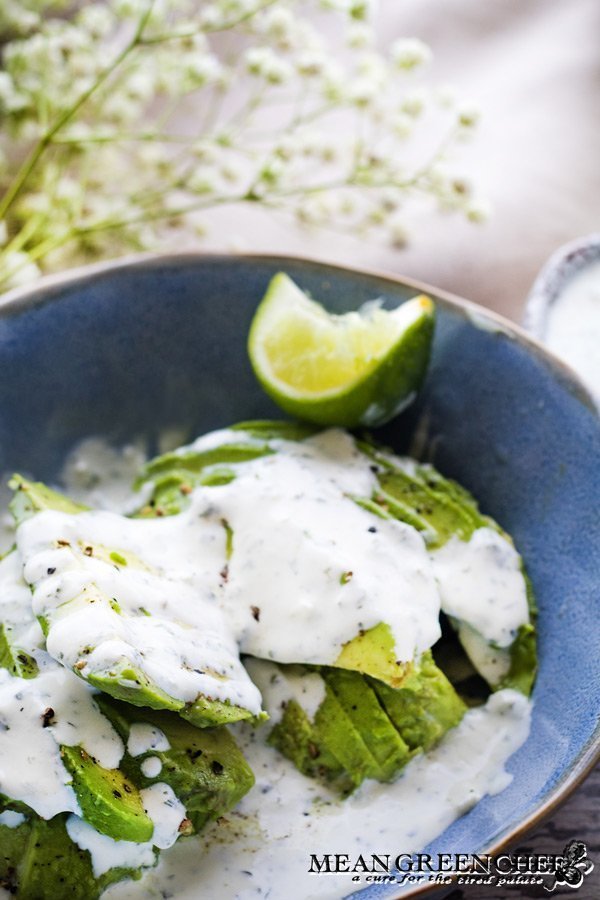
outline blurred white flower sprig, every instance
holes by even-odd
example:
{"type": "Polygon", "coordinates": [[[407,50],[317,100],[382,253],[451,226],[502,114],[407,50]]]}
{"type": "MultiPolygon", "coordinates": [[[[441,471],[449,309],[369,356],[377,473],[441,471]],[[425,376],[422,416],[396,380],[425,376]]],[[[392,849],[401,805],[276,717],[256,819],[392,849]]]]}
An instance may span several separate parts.
{"type": "Polygon", "coordinates": [[[478,222],[486,213],[466,179],[455,174],[448,166],[449,153],[455,143],[468,137],[477,123],[478,113],[446,92],[415,83],[432,53],[418,38],[396,40],[386,52],[377,51],[368,0],[96,0],[75,8],[66,0],[3,0],[0,11],[0,290],[35,278],[42,271],[131,250],[163,248],[185,228],[199,234],[206,228],[206,211],[243,202],[289,213],[302,225],[336,228],[357,235],[376,229],[398,247],[406,240],[405,206],[410,198],[421,197],[478,222]]]}

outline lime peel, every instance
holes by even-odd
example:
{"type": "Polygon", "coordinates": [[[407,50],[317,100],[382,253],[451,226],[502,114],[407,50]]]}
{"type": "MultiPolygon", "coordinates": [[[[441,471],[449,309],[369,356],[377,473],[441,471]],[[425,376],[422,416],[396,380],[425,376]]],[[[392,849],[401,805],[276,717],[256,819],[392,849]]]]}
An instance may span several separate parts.
{"type": "Polygon", "coordinates": [[[434,325],[435,307],[430,298],[421,295],[390,311],[382,309],[377,302],[369,302],[362,309],[340,315],[331,314],[309,297],[284,273],[278,273],[271,281],[264,298],[256,311],[249,333],[248,349],[254,372],[267,393],[288,413],[317,424],[349,427],[379,425],[389,420],[414,399],[424,379],[429,358],[434,325]]]}

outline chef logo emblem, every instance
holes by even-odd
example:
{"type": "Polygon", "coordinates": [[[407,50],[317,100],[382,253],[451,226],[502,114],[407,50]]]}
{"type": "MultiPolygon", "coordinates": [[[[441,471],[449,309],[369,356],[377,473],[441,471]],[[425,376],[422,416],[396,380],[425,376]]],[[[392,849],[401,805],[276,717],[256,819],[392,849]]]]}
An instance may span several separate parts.
{"type": "Polygon", "coordinates": [[[562,860],[557,860],[553,884],[549,886],[545,885],[545,889],[550,893],[560,886],[566,886],[576,890],[580,888],[586,876],[590,874],[594,867],[594,863],[588,858],[586,845],[581,841],[571,840],[564,849],[562,860]]]}

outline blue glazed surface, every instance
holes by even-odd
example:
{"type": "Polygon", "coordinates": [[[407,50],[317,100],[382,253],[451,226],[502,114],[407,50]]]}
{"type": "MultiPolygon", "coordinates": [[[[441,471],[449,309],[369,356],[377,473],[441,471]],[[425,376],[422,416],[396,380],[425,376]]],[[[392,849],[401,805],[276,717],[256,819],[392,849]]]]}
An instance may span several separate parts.
{"type": "MultiPolygon", "coordinates": [[[[527,563],[539,603],[540,664],[531,736],[508,764],[515,778],[506,792],[484,800],[436,841],[430,852],[476,852],[505,839],[553,799],[590,761],[600,710],[600,598],[600,422],[584,392],[543,351],[474,310],[440,298],[432,368],[418,406],[383,429],[380,436],[400,452],[409,447],[416,422],[428,419],[426,455],[445,473],[472,489],[485,512],[489,512],[512,534],[527,563]]],[[[380,295],[390,306],[416,293],[413,287],[374,276],[304,261],[257,258],[182,257],[147,260],[43,286],[0,307],[0,471],[20,470],[43,480],[55,477],[68,450],[81,438],[98,433],[118,443],[145,433],[153,440],[165,427],[184,427],[190,436],[242,419],[277,416],[278,411],[258,387],[250,370],[245,345],[249,322],[272,274],[282,268],[334,311],[344,311],[380,295]]],[[[382,885],[365,890],[363,897],[392,897],[398,888],[382,885]]],[[[382,849],[371,847],[366,834],[364,853],[382,849]]],[[[390,810],[392,816],[410,815],[410,811],[390,810]]]]}

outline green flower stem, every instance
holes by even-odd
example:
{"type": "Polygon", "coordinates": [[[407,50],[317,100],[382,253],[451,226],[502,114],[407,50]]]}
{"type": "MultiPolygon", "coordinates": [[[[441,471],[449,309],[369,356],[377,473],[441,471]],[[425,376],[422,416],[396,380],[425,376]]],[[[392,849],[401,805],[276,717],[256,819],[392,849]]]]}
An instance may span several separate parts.
{"type": "Polygon", "coordinates": [[[80,109],[121,64],[139,43],[153,8],[154,0],[149,0],[147,8],[140,19],[133,37],[117,56],[85,91],[81,93],[71,106],[62,113],[38,141],[24,161],[7,191],[0,202],[0,220],[4,219],[8,211],[20,193],[34,169],[55,136],[76,114],[80,109]]]}

